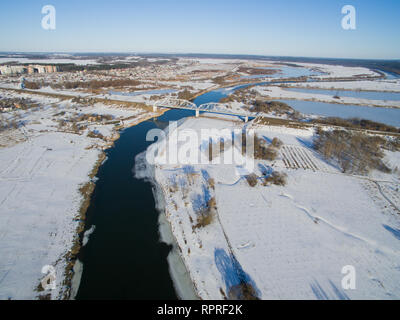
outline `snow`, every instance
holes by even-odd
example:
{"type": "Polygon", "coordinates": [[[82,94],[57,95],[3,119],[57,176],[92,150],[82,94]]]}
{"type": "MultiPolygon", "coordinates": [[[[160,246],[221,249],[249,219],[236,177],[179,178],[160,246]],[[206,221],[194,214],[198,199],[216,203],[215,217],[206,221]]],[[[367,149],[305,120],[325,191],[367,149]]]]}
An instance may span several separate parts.
{"type": "Polygon", "coordinates": [[[289,91],[277,86],[257,86],[252,89],[261,95],[268,96],[272,99],[288,99],[307,100],[311,100],[330,103],[337,103],[355,105],[377,106],[388,107],[400,107],[400,101],[390,101],[363,99],[359,98],[347,97],[340,97],[340,99],[335,99],[333,95],[320,94],[289,91]]]}
{"type": "MultiPolygon", "coordinates": [[[[0,232],[1,236],[0,253],[1,258],[0,269],[0,299],[33,299],[38,294],[34,291],[43,275],[40,269],[45,265],[52,265],[61,258],[72,245],[78,223],[75,219],[79,210],[81,198],[78,192],[78,186],[88,181],[88,175],[99,155],[99,151],[95,149],[85,150],[91,143],[86,139],[78,135],[54,132],[43,135],[33,136],[27,141],[5,149],[0,149],[0,178],[2,182],[0,186],[0,232]]],[[[56,264],[57,280],[57,287],[62,287],[64,264],[56,264]]]]}
{"type": "Polygon", "coordinates": [[[327,74],[319,76],[314,76],[313,78],[323,79],[326,78],[341,78],[346,77],[367,76],[371,76],[375,77],[380,75],[379,74],[367,68],[361,67],[352,67],[337,65],[314,64],[310,63],[295,63],[298,65],[308,68],[316,68],[327,74]]]}
{"type": "MultiPolygon", "coordinates": [[[[43,87],[37,90],[30,90],[33,92],[37,91],[40,92],[46,93],[57,94],[66,95],[75,97],[76,96],[87,97],[91,95],[91,94],[84,92],[76,90],[71,90],[61,89],[63,90],[58,89],[54,89],[50,87],[43,87]]],[[[29,89],[24,89],[27,91],[29,91],[29,89]]]]}
{"type": "MultiPolygon", "coordinates": [[[[287,186],[263,186],[259,184],[252,189],[241,176],[236,165],[187,164],[157,164],[154,168],[153,177],[161,190],[165,203],[165,215],[180,248],[180,253],[201,299],[220,299],[234,295],[233,289],[243,280],[252,285],[258,297],[264,299],[400,299],[400,222],[398,213],[379,191],[372,177],[363,177],[344,174],[328,163],[310,148],[314,134],[312,129],[305,130],[281,127],[254,126],[258,134],[270,142],[276,136],[285,143],[276,161],[256,161],[255,172],[260,175],[260,165],[288,175],[287,186]],[[202,228],[195,228],[197,214],[195,209],[202,206],[211,196],[216,198],[217,214],[212,223],[202,228]],[[349,265],[354,266],[356,271],[356,290],[345,290],[342,286],[342,268],[349,265]],[[206,186],[210,178],[215,179],[215,189],[206,186]]],[[[178,129],[225,128],[243,128],[243,124],[203,118],[191,118],[182,123],[178,129]]],[[[153,152],[156,148],[160,156],[166,152],[164,143],[158,142],[150,147],[153,152]]],[[[398,154],[390,156],[393,165],[400,166],[398,154]]],[[[396,189],[398,181],[386,181],[388,187],[396,189]]],[[[202,151],[202,141],[197,147],[202,151]]]]}
{"type": "Polygon", "coordinates": [[[320,299],[313,287],[320,287],[329,299],[341,299],[346,296],[353,299],[398,298],[399,282],[391,281],[398,273],[399,253],[399,242],[383,229],[382,225],[387,223],[391,225],[395,223],[394,217],[382,217],[380,211],[374,206],[358,181],[352,178],[317,172],[290,172],[288,186],[282,190],[278,187],[260,188],[250,194],[248,186],[243,184],[234,188],[217,188],[217,201],[220,209],[219,214],[234,247],[242,243],[249,242],[254,244],[254,249],[237,249],[237,256],[243,267],[252,277],[261,291],[263,299],[320,299]],[[342,266],[352,265],[356,268],[358,289],[354,291],[346,292],[341,288],[342,266]],[[384,291],[377,281],[372,279],[378,279],[384,286],[384,291]],[[249,210],[248,203],[253,204],[249,210]]]}
{"type": "Polygon", "coordinates": [[[247,60],[239,59],[233,59],[215,58],[198,58],[196,59],[192,59],[192,61],[195,61],[201,64],[206,64],[210,65],[215,64],[213,65],[226,64],[235,64],[240,63],[247,62],[247,60]]]}
{"type": "Polygon", "coordinates": [[[161,81],[158,83],[165,85],[174,85],[178,87],[179,88],[188,87],[192,87],[196,90],[204,90],[209,89],[213,87],[215,87],[215,83],[209,80],[204,80],[206,81],[161,81]]]}
{"type": "Polygon", "coordinates": [[[400,80],[375,80],[371,81],[363,80],[365,81],[358,80],[356,81],[351,81],[325,82],[293,83],[289,83],[285,85],[289,86],[303,88],[312,88],[345,90],[372,91],[400,92],[400,80]]]}

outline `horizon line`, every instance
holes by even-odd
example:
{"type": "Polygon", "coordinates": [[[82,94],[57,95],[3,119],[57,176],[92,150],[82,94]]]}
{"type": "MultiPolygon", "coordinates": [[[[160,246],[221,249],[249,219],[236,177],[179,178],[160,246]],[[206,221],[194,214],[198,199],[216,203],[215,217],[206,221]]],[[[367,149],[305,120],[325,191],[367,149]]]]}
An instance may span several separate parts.
{"type": "Polygon", "coordinates": [[[398,58],[366,58],[344,57],[337,57],[315,56],[302,56],[280,55],[266,55],[262,54],[240,53],[207,53],[185,52],[164,52],[148,51],[150,52],[142,51],[0,51],[0,54],[68,54],[105,54],[140,55],[163,55],[196,56],[241,56],[248,57],[271,58],[302,58],[334,60],[362,60],[369,61],[367,60],[386,61],[400,61],[400,57],[398,58]]]}

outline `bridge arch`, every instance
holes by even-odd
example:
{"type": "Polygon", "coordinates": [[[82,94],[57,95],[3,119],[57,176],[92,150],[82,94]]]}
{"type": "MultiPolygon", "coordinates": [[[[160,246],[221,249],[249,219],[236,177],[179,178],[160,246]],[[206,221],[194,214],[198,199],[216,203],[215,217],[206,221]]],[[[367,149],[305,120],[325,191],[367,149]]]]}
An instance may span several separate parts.
{"type": "Polygon", "coordinates": [[[156,112],[158,107],[159,108],[165,107],[163,108],[179,109],[194,110],[196,113],[196,117],[199,117],[200,111],[213,113],[217,113],[236,116],[243,117],[246,122],[255,115],[249,113],[244,110],[232,110],[232,109],[229,103],[215,103],[217,102],[206,103],[199,106],[190,101],[182,99],[167,97],[168,98],[161,99],[157,101],[153,104],[153,111],[156,112]]]}
{"type": "Polygon", "coordinates": [[[155,110],[159,107],[173,108],[182,109],[187,109],[196,110],[197,108],[196,104],[193,103],[187,100],[175,98],[168,97],[157,101],[153,104],[153,109],[155,109],[155,110]]]}

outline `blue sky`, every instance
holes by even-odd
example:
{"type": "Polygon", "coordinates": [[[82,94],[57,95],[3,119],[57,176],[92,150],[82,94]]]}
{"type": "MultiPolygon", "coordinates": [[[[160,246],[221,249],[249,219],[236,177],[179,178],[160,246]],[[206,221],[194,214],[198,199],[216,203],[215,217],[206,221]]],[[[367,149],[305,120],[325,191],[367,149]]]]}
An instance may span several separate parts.
{"type": "Polygon", "coordinates": [[[400,0],[359,0],[355,1],[313,0],[302,1],[298,0],[213,0],[185,0],[111,0],[47,0],[43,1],[31,0],[0,0],[0,51],[61,52],[145,52],[247,54],[326,57],[400,59],[400,0]],[[357,30],[343,30],[341,26],[342,13],[341,8],[347,4],[351,4],[356,8],[357,18],[357,30]],[[42,29],[41,24],[42,17],[41,8],[48,3],[56,7],[56,30],[50,31],[42,29]]]}

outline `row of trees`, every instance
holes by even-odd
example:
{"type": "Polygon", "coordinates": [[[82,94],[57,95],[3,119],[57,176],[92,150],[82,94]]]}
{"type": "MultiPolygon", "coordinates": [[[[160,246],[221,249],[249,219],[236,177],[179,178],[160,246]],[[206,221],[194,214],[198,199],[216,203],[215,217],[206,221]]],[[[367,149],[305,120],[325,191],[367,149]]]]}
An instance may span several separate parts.
{"type": "Polygon", "coordinates": [[[327,117],[329,118],[313,119],[313,123],[332,125],[351,128],[364,129],[368,130],[381,131],[393,133],[400,133],[400,129],[393,126],[387,125],[382,123],[376,122],[370,120],[355,118],[350,119],[346,119],[335,117],[327,117]]]}

